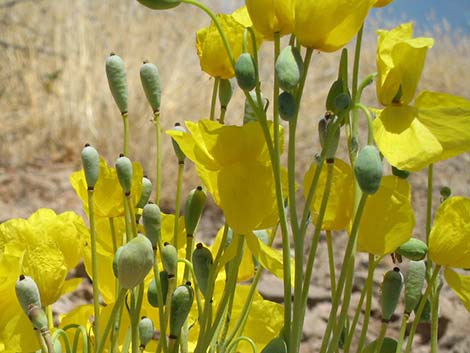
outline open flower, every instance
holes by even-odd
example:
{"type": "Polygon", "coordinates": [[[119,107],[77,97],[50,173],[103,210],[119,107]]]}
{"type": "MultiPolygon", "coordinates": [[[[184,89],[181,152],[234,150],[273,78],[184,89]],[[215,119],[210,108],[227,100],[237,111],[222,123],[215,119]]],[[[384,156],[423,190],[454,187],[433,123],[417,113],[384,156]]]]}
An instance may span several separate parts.
{"type": "Polygon", "coordinates": [[[379,37],[377,53],[378,78],[377,83],[377,95],[380,102],[387,107],[378,112],[373,124],[374,136],[378,147],[382,153],[392,165],[402,170],[417,171],[432,163],[455,156],[470,150],[470,101],[464,98],[447,94],[425,91],[421,92],[416,98],[413,105],[411,105],[421,74],[427,49],[432,46],[433,40],[429,38],[412,38],[412,23],[401,25],[390,31],[379,31],[379,37]]]}
{"type": "Polygon", "coordinates": [[[254,28],[264,36],[267,40],[273,40],[273,33],[279,33],[281,36],[292,33],[294,25],[294,10],[295,0],[246,0],[246,6],[253,24],[254,28]]]}
{"type": "Polygon", "coordinates": [[[266,229],[274,225],[278,219],[278,215],[274,181],[271,164],[267,147],[261,127],[257,122],[249,123],[241,127],[237,126],[224,126],[217,122],[206,120],[202,120],[197,123],[187,122],[186,125],[190,133],[184,133],[173,130],[167,131],[176,141],[187,157],[194,162],[199,176],[213,197],[217,205],[223,210],[227,223],[236,233],[245,234],[257,229],[266,229]]]}
{"type": "Polygon", "coordinates": [[[376,0],[324,0],[320,1],[304,0],[296,0],[295,9],[295,23],[294,32],[300,42],[303,46],[312,48],[327,52],[332,52],[341,48],[346,44],[354,37],[361,27],[371,7],[375,4],[376,0]]]}
{"type": "MultiPolygon", "coordinates": [[[[213,77],[228,79],[234,77],[235,72],[218,30],[213,22],[209,27],[203,28],[197,31],[196,38],[196,45],[202,71],[206,72],[213,77]]],[[[222,28],[226,35],[235,61],[241,55],[243,46],[243,38],[246,27],[252,26],[252,22],[245,6],[238,9],[233,14],[221,14],[217,16],[222,28]]],[[[259,34],[256,39],[258,48],[262,42],[262,38],[259,34]]],[[[251,45],[247,46],[251,49],[251,45]]]]}

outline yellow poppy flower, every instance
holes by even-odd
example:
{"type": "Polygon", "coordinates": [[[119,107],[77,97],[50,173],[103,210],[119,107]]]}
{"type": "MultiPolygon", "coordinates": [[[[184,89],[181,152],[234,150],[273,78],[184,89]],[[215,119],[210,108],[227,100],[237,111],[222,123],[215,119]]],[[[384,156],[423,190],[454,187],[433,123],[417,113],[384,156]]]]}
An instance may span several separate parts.
{"type": "Polygon", "coordinates": [[[377,193],[368,197],[360,222],[358,238],[358,251],[365,252],[377,255],[382,255],[392,253],[402,244],[410,239],[415,223],[414,213],[411,204],[411,189],[410,185],[407,181],[395,176],[386,176],[382,178],[381,184],[377,193]]]}
{"type": "Polygon", "coordinates": [[[327,52],[332,52],[341,48],[346,44],[354,37],[361,27],[371,7],[375,4],[376,0],[324,0],[320,1],[304,0],[296,0],[295,7],[295,21],[294,32],[300,42],[303,46],[312,48],[327,52]]]}
{"type": "Polygon", "coordinates": [[[266,229],[274,225],[278,221],[278,216],[274,181],[268,152],[261,127],[257,122],[250,123],[243,126],[225,126],[213,121],[202,120],[197,123],[187,122],[186,125],[190,133],[184,133],[172,130],[168,132],[176,141],[187,157],[194,162],[199,176],[213,197],[217,205],[223,210],[227,223],[236,233],[247,234],[256,229],[266,229]]]}
{"type": "MultiPolygon", "coordinates": [[[[203,28],[197,31],[196,38],[196,45],[202,71],[206,72],[213,77],[228,79],[235,76],[234,69],[227,53],[221,37],[214,23],[207,27],[203,28]]],[[[235,61],[242,54],[243,40],[245,28],[252,26],[251,20],[245,6],[238,9],[231,15],[224,14],[216,15],[228,39],[235,61]]],[[[256,39],[258,48],[263,41],[261,35],[257,35],[256,39]]],[[[252,51],[251,45],[249,45],[250,50],[252,51]]]]}
{"type": "Polygon", "coordinates": [[[374,7],[380,8],[378,7],[384,7],[391,3],[392,2],[394,1],[392,0],[377,0],[375,4],[374,3],[374,7]]]}
{"type": "Polygon", "coordinates": [[[461,274],[447,267],[444,272],[444,276],[448,284],[451,288],[458,296],[462,301],[466,309],[470,312],[470,275],[461,274]]]}
{"type": "Polygon", "coordinates": [[[281,36],[292,33],[294,25],[294,0],[246,0],[246,6],[253,24],[254,28],[259,32],[267,39],[272,40],[273,38],[273,34],[279,32],[281,36]]]}
{"type": "MultiPolygon", "coordinates": [[[[333,177],[331,189],[322,225],[322,230],[341,230],[347,228],[352,216],[354,199],[353,175],[351,167],[345,162],[340,159],[335,159],[333,170],[333,177]]],[[[327,178],[327,166],[324,166],[321,172],[314,197],[310,206],[311,215],[313,223],[316,223],[321,205],[327,178]]],[[[312,163],[304,178],[304,192],[306,198],[314,176],[316,168],[316,163],[312,163]]]]}
{"type": "MultiPolygon", "coordinates": [[[[102,217],[107,218],[118,217],[124,215],[124,205],[123,192],[118,180],[115,168],[109,167],[104,159],[100,157],[100,168],[99,177],[94,190],[95,215],[97,218],[102,217]]],[[[82,201],[84,210],[88,215],[88,204],[87,185],[83,169],[73,173],[70,177],[70,182],[75,191],[82,201]]],[[[134,206],[138,203],[141,194],[142,186],[143,169],[139,163],[133,162],[133,174],[131,196],[134,201],[134,206]]]]}

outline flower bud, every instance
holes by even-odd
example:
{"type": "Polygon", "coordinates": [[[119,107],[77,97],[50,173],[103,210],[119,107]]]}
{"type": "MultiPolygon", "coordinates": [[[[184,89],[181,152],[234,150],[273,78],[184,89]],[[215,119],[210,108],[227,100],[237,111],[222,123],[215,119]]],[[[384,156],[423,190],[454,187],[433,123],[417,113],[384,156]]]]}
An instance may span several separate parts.
{"type": "Polygon", "coordinates": [[[48,319],[46,314],[42,308],[37,306],[34,304],[30,304],[28,312],[28,316],[34,328],[40,331],[48,330],[48,319]]]}
{"type": "Polygon", "coordinates": [[[390,321],[398,303],[403,285],[403,276],[400,271],[399,267],[395,267],[394,269],[387,272],[384,276],[382,284],[382,294],[381,298],[382,316],[382,320],[386,322],[390,321]]]}
{"type": "MultiPolygon", "coordinates": [[[[147,298],[150,305],[154,307],[158,307],[158,296],[155,278],[153,278],[149,285],[149,287],[147,293],[147,298]]],[[[163,305],[165,305],[168,289],[168,273],[165,271],[160,271],[159,275],[161,288],[162,292],[162,301],[163,305]]]]}
{"type": "Polygon", "coordinates": [[[149,271],[153,268],[154,256],[151,242],[144,236],[139,234],[138,236],[134,238],[124,245],[118,257],[118,266],[117,270],[119,282],[123,288],[128,289],[132,288],[142,283],[149,271]]]}
{"type": "Polygon", "coordinates": [[[261,352],[262,353],[287,353],[287,346],[283,338],[279,337],[275,337],[277,338],[272,339],[264,348],[261,352]]]}
{"type": "Polygon", "coordinates": [[[397,168],[394,166],[392,166],[392,174],[403,179],[407,179],[409,177],[410,173],[410,172],[405,170],[401,170],[397,168]]]}
{"type": "Polygon", "coordinates": [[[329,91],[326,102],[326,107],[327,111],[330,111],[337,115],[349,109],[351,103],[351,99],[349,93],[345,88],[342,80],[338,78],[332,85],[329,91]]]}
{"type": "MultiPolygon", "coordinates": [[[[184,153],[179,146],[176,141],[172,138],[172,143],[174,150],[175,153],[177,157],[179,164],[183,164],[185,160],[186,157],[184,153]]],[[[188,133],[187,132],[186,128],[185,128],[178,123],[176,123],[173,129],[184,133],[188,133]]]]}
{"type": "Polygon", "coordinates": [[[152,320],[144,316],[141,319],[138,326],[139,331],[140,347],[142,349],[144,349],[147,345],[153,338],[154,332],[154,326],[152,320]]]}
{"type": "Polygon", "coordinates": [[[177,268],[177,264],[178,256],[177,249],[172,245],[166,242],[161,252],[162,259],[164,270],[169,273],[167,274],[170,278],[174,276],[176,272],[177,268]]]}
{"type": "Polygon", "coordinates": [[[189,236],[193,236],[193,235],[201,217],[202,213],[204,209],[207,198],[207,194],[200,185],[198,187],[192,190],[186,200],[185,207],[185,224],[186,232],[189,236]]]}
{"type": "Polygon", "coordinates": [[[16,283],[15,289],[16,291],[16,295],[21,306],[26,315],[28,315],[29,309],[31,305],[33,305],[40,308],[42,306],[38,287],[36,283],[32,278],[28,276],[20,275],[19,279],[16,283]]]}
{"type": "Polygon", "coordinates": [[[356,160],[354,167],[355,174],[360,187],[363,192],[369,194],[373,194],[377,192],[379,188],[382,175],[382,162],[380,157],[379,152],[375,146],[371,145],[367,145],[360,151],[356,160]]]}
{"type": "Polygon", "coordinates": [[[118,266],[119,258],[120,254],[124,248],[124,246],[120,246],[116,251],[114,255],[113,262],[113,273],[116,278],[118,278],[118,266]]]}
{"type": "Polygon", "coordinates": [[[145,231],[146,236],[151,242],[153,248],[156,249],[157,246],[161,238],[161,222],[162,224],[161,215],[161,211],[157,204],[149,203],[144,206],[142,216],[143,224],[145,231]]]}
{"type": "Polygon", "coordinates": [[[179,286],[174,291],[172,296],[170,318],[170,338],[177,338],[179,335],[182,327],[188,316],[193,302],[194,293],[189,281],[187,284],[179,286]]]}
{"type": "Polygon", "coordinates": [[[100,165],[99,155],[96,149],[90,145],[86,144],[81,153],[82,164],[85,175],[88,189],[93,189],[99,177],[100,165]]]}
{"type": "Polygon", "coordinates": [[[322,148],[326,148],[325,154],[326,160],[333,160],[335,156],[339,144],[340,136],[340,130],[339,126],[335,126],[334,121],[334,117],[327,114],[324,118],[320,119],[318,126],[319,138],[322,148]],[[326,143],[328,140],[328,144],[326,143]]]}
{"type": "Polygon", "coordinates": [[[250,53],[242,53],[238,59],[235,65],[235,74],[238,84],[240,88],[247,91],[251,91],[256,86],[257,82],[257,69],[253,58],[250,53]]]}
{"type": "MultiPolygon", "coordinates": [[[[244,113],[243,124],[246,124],[250,122],[257,121],[257,116],[250,103],[248,100],[245,100],[244,113]]],[[[261,98],[262,102],[258,102],[256,92],[253,91],[249,93],[254,102],[261,106],[266,110],[267,109],[268,101],[261,93],[261,98]]]]}
{"type": "Polygon", "coordinates": [[[149,103],[152,108],[153,112],[157,112],[160,110],[161,98],[161,94],[162,90],[159,72],[157,68],[153,63],[144,63],[140,69],[140,76],[142,85],[146,96],[149,103]]]}
{"type": "Polygon", "coordinates": [[[448,186],[444,186],[440,189],[441,201],[441,202],[445,201],[447,199],[451,196],[452,192],[452,191],[448,186]]]}
{"type": "Polygon", "coordinates": [[[211,270],[213,263],[213,259],[212,254],[208,248],[204,247],[202,243],[198,243],[193,253],[192,257],[192,261],[197,282],[200,289],[206,300],[211,299],[206,297],[207,295],[208,281],[211,270]]]}
{"type": "Polygon", "coordinates": [[[139,201],[137,205],[137,208],[139,208],[143,209],[144,207],[148,202],[149,201],[152,190],[152,183],[145,175],[142,179],[142,189],[139,201]]]}
{"type": "Polygon", "coordinates": [[[116,161],[115,165],[118,178],[120,184],[125,194],[129,195],[131,191],[133,172],[133,168],[132,163],[129,158],[125,157],[126,156],[121,155],[116,161]]]}
{"type": "Polygon", "coordinates": [[[399,247],[395,252],[398,254],[411,260],[418,261],[424,259],[427,253],[428,249],[427,244],[422,241],[418,239],[414,238],[410,238],[410,239],[399,247]]]}
{"type": "Polygon", "coordinates": [[[138,2],[147,7],[151,9],[157,10],[161,10],[170,9],[175,7],[179,5],[181,2],[180,0],[137,0],[138,2]]]}
{"type": "Polygon", "coordinates": [[[127,113],[128,109],[128,93],[127,80],[124,62],[120,57],[112,53],[106,60],[106,72],[109,86],[112,94],[121,114],[127,113]]]}
{"type": "Polygon", "coordinates": [[[290,120],[294,119],[297,113],[297,104],[293,95],[286,91],[279,95],[278,102],[279,113],[281,118],[286,121],[290,121],[290,120]]]}
{"type": "Polygon", "coordinates": [[[409,315],[417,306],[421,298],[426,272],[426,265],[424,261],[410,261],[405,280],[405,308],[404,312],[409,315]]]}
{"type": "Polygon", "coordinates": [[[234,89],[234,85],[232,80],[230,79],[220,79],[218,96],[220,105],[222,108],[226,109],[232,97],[234,89]]]}
{"type": "Polygon", "coordinates": [[[302,59],[299,52],[294,46],[288,46],[282,50],[277,59],[275,65],[275,74],[281,88],[285,91],[289,91],[295,88],[299,82],[303,70],[303,66],[302,59]]]}

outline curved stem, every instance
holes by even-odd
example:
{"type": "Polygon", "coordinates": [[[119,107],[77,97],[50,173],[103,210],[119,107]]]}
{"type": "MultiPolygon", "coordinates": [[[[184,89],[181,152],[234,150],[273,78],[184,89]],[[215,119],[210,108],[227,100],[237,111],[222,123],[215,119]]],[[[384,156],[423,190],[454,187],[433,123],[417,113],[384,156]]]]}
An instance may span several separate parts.
{"type": "MultiPolygon", "coordinates": [[[[360,57],[362,41],[363,33],[363,26],[362,25],[356,37],[356,41],[354,61],[353,71],[352,86],[352,101],[356,103],[358,88],[358,79],[359,71],[360,57]]],[[[352,127],[352,138],[357,140],[358,136],[358,127],[357,114],[353,110],[352,127]]]]}
{"type": "Polygon", "coordinates": [[[354,112],[355,110],[360,109],[365,115],[367,119],[368,129],[368,135],[367,144],[369,145],[373,144],[374,139],[373,132],[373,120],[372,115],[370,111],[367,107],[360,103],[356,103],[354,107],[354,112]]]}
{"type": "Polygon", "coordinates": [[[232,353],[230,352],[234,349],[236,349],[237,344],[241,341],[245,341],[249,343],[252,348],[252,351],[255,353],[259,352],[258,351],[256,345],[253,340],[248,337],[244,336],[239,336],[241,337],[238,337],[232,342],[230,344],[227,348],[227,353],[232,353]]]}

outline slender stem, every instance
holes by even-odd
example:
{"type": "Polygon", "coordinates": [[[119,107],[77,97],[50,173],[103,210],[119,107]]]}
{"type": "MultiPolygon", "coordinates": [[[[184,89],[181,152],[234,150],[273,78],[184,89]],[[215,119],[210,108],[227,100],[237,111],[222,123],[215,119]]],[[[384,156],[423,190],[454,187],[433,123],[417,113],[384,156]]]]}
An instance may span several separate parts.
{"type": "Polygon", "coordinates": [[[157,348],[157,353],[161,351],[163,346],[164,353],[167,353],[168,351],[166,332],[166,326],[164,316],[164,307],[163,294],[162,287],[160,279],[160,273],[158,265],[157,254],[157,249],[154,249],[154,262],[153,271],[156,285],[157,293],[157,304],[159,313],[160,331],[160,337],[157,348]]]}
{"type": "Polygon", "coordinates": [[[41,346],[41,352],[44,353],[52,353],[48,351],[48,348],[44,339],[44,338],[39,330],[35,330],[36,332],[37,338],[41,346]]]}
{"type": "MultiPolygon", "coordinates": [[[[178,243],[179,223],[182,192],[183,178],[184,167],[184,163],[180,163],[178,164],[177,187],[175,205],[175,215],[174,226],[173,245],[174,245],[177,250],[179,245],[178,243]]],[[[176,266],[175,272],[175,276],[177,279],[177,268],[176,266]]]]}
{"type": "Polygon", "coordinates": [[[128,114],[127,112],[122,114],[123,123],[124,127],[124,155],[127,156],[129,155],[129,123],[128,114]]]}
{"type": "Polygon", "coordinates": [[[406,333],[406,329],[409,319],[409,315],[408,313],[404,313],[401,324],[400,328],[400,332],[396,350],[395,353],[401,353],[405,335],[406,333]]]}
{"type": "Polygon", "coordinates": [[[230,343],[230,344],[227,348],[227,353],[231,353],[232,350],[236,349],[237,345],[240,341],[246,341],[251,347],[253,352],[256,353],[258,352],[256,345],[254,341],[248,337],[244,336],[240,336],[230,343]]]}
{"type": "Polygon", "coordinates": [[[219,86],[220,78],[216,77],[214,78],[214,82],[212,94],[210,112],[210,120],[214,120],[215,118],[215,111],[217,99],[218,90],[219,86]]]}
{"type": "Polygon", "coordinates": [[[96,350],[96,353],[102,353],[105,345],[106,339],[115,321],[115,318],[121,307],[123,303],[126,296],[127,290],[125,289],[121,289],[121,290],[114,305],[109,319],[103,332],[100,340],[96,350]]]}
{"type": "Polygon", "coordinates": [[[94,189],[89,189],[87,193],[88,195],[88,205],[89,215],[91,246],[92,270],[92,277],[94,314],[94,333],[96,338],[95,341],[95,350],[96,352],[99,343],[100,331],[100,313],[99,292],[99,288],[98,267],[97,244],[95,221],[94,206],[94,189]]]}
{"type": "Polygon", "coordinates": [[[162,132],[161,126],[160,111],[155,111],[153,122],[155,127],[156,137],[157,152],[156,157],[156,175],[155,198],[155,204],[160,205],[161,194],[162,180],[162,145],[161,130],[162,132]]]}
{"type": "Polygon", "coordinates": [[[139,353],[139,315],[141,308],[143,297],[144,286],[142,282],[132,291],[133,303],[130,314],[131,318],[132,348],[132,353],[139,353]]]}
{"type": "Polygon", "coordinates": [[[220,113],[219,118],[218,120],[220,124],[224,124],[225,120],[225,118],[227,107],[224,106],[220,108],[220,113]]]}
{"type": "Polygon", "coordinates": [[[110,228],[112,239],[113,253],[116,253],[118,247],[117,244],[116,231],[114,222],[114,218],[110,217],[112,218],[108,218],[110,228]]]}
{"type": "Polygon", "coordinates": [[[355,109],[353,110],[359,109],[364,113],[367,119],[368,129],[368,137],[367,142],[369,145],[373,144],[374,139],[373,132],[373,120],[372,115],[370,111],[367,107],[360,103],[356,103],[354,107],[355,109]]]}
{"type": "Polygon", "coordinates": [[[126,194],[125,201],[127,204],[127,208],[126,208],[129,213],[128,218],[129,216],[131,234],[131,238],[135,238],[137,235],[137,225],[136,221],[134,208],[133,204],[133,200],[131,194],[127,195],[126,194]]]}
{"type": "Polygon", "coordinates": [[[439,296],[438,283],[433,284],[434,289],[432,293],[432,300],[431,323],[431,353],[438,353],[438,341],[439,307],[439,296]]]}
{"type": "MultiPolygon", "coordinates": [[[[189,269],[188,270],[188,273],[191,273],[192,280],[194,291],[196,296],[196,300],[198,309],[198,314],[202,316],[202,301],[200,295],[199,288],[193,265],[189,260],[180,258],[177,261],[185,264],[185,268],[189,269]]],[[[189,278],[189,277],[184,281],[186,282],[189,278]]]]}
{"type": "MultiPolygon", "coordinates": [[[[352,99],[354,103],[356,103],[358,84],[359,67],[360,61],[360,57],[362,41],[363,33],[363,26],[362,25],[356,37],[356,41],[354,61],[353,71],[352,86],[352,99]]],[[[358,140],[358,121],[357,112],[353,111],[352,126],[352,138],[358,140]]]]}
{"type": "Polygon", "coordinates": [[[380,353],[388,326],[389,321],[383,321],[381,325],[381,327],[378,339],[377,339],[375,348],[373,353],[380,353]]]}
{"type": "Polygon", "coordinates": [[[366,294],[367,294],[365,310],[363,323],[361,333],[358,344],[357,352],[362,352],[362,349],[365,343],[370,319],[372,302],[373,277],[373,272],[375,268],[374,269],[370,269],[371,273],[367,280],[366,285],[366,294]]]}
{"type": "Polygon", "coordinates": [[[332,296],[336,289],[336,275],[333,249],[332,236],[331,231],[327,229],[326,234],[327,245],[329,264],[330,280],[331,290],[332,296]]]}

